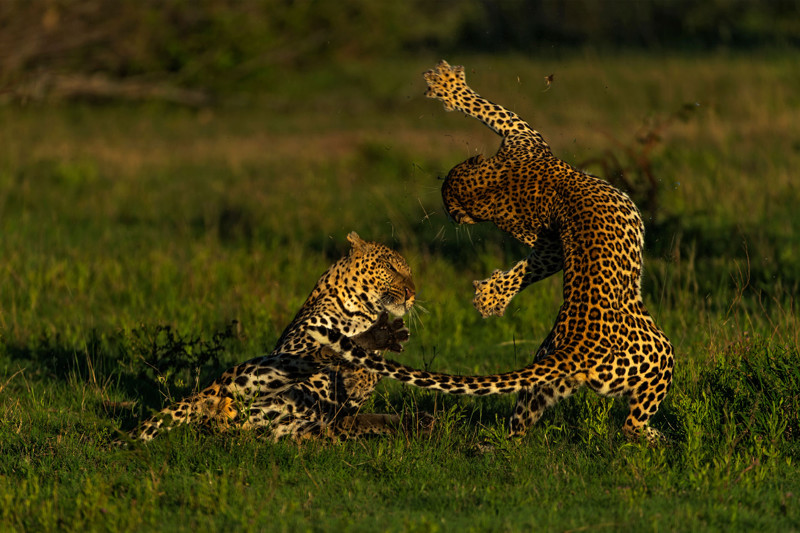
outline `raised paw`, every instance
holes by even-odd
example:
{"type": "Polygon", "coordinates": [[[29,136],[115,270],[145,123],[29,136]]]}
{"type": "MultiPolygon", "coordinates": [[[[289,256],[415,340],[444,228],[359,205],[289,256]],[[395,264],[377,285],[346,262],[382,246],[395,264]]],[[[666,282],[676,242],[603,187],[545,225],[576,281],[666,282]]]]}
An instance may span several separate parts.
{"type": "Polygon", "coordinates": [[[442,101],[447,111],[453,111],[456,107],[454,96],[457,90],[466,86],[464,71],[464,66],[450,66],[444,59],[432,69],[425,72],[423,76],[428,86],[425,96],[429,98],[434,98],[442,101]]]}
{"type": "Polygon", "coordinates": [[[495,270],[489,279],[472,282],[475,289],[475,296],[473,299],[473,305],[481,314],[485,318],[489,316],[503,316],[505,310],[513,295],[509,287],[504,286],[503,279],[504,272],[499,270],[495,270]]]}
{"type": "Polygon", "coordinates": [[[407,342],[410,337],[409,330],[406,328],[402,318],[397,318],[390,321],[388,313],[384,311],[379,316],[377,320],[369,329],[362,333],[355,336],[353,339],[359,346],[368,351],[380,351],[387,350],[395,352],[403,352],[403,347],[401,343],[407,342]]]}

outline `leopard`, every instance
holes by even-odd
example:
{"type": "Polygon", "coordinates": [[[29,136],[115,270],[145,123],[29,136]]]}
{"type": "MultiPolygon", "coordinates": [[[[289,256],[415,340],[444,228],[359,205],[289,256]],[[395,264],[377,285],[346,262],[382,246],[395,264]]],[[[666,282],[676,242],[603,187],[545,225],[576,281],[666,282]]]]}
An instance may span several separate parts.
{"type": "Polygon", "coordinates": [[[513,112],[480,96],[467,85],[463,67],[441,62],[424,74],[428,97],[440,100],[446,111],[457,110],[482,122],[502,138],[498,151],[492,158],[477,154],[452,168],[442,184],[443,203],[449,217],[459,226],[490,222],[531,249],[529,255],[504,271],[497,269],[486,279],[473,282],[475,292],[473,304],[483,317],[503,316],[512,298],[531,284],[562,271],[562,301],[553,326],[531,358],[532,362],[522,369],[490,376],[460,376],[418,371],[391,360],[368,354],[332,331],[318,327],[313,333],[320,340],[343,354],[344,359],[391,378],[416,386],[454,394],[481,395],[519,393],[507,427],[510,436],[519,436],[540,419],[545,410],[585,386],[602,396],[627,398],[628,414],[621,429],[630,440],[643,439],[656,446],[664,440],[663,434],[648,424],[671,388],[674,365],[674,347],[646,309],[641,290],[643,268],[644,224],[641,214],[629,196],[606,181],[575,168],[555,156],[541,134],[513,112]]]}
{"type": "Polygon", "coordinates": [[[147,442],[177,426],[192,424],[223,431],[232,429],[259,430],[275,441],[285,437],[301,440],[312,438],[343,440],[372,435],[391,434],[401,431],[425,430],[432,422],[432,416],[426,413],[402,414],[361,413],[361,409],[370,397],[381,378],[376,374],[340,359],[328,346],[320,345],[309,333],[309,326],[326,327],[351,340],[368,353],[379,357],[382,350],[401,352],[410,335],[401,317],[413,309],[417,293],[411,270],[403,256],[383,244],[362,240],[356,232],[347,235],[351,247],[349,253],[324,272],[294,318],[281,334],[272,352],[246,361],[227,370],[205,388],[163,409],[130,432],[126,440],[116,443],[147,442]]]}

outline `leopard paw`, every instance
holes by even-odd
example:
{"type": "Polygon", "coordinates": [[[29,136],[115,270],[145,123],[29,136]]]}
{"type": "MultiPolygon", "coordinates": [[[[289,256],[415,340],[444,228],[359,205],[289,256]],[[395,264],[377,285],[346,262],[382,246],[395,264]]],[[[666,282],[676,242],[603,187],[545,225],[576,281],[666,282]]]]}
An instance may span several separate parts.
{"type": "Polygon", "coordinates": [[[397,318],[390,321],[388,313],[382,312],[375,323],[367,330],[360,334],[355,336],[353,340],[361,347],[366,350],[373,351],[380,351],[387,350],[399,353],[403,351],[403,347],[401,343],[407,342],[410,337],[410,332],[405,326],[402,318],[397,318]]]}
{"type": "Polygon", "coordinates": [[[475,296],[473,299],[473,305],[481,314],[485,318],[489,316],[503,316],[506,308],[512,296],[502,292],[502,285],[499,281],[504,273],[499,270],[495,270],[489,279],[472,282],[475,290],[475,296]]]}
{"type": "Polygon", "coordinates": [[[453,98],[457,88],[466,86],[464,71],[464,66],[451,66],[443,60],[432,69],[425,72],[423,76],[428,86],[425,96],[429,98],[434,98],[442,101],[447,111],[453,111],[456,107],[453,98]]]}

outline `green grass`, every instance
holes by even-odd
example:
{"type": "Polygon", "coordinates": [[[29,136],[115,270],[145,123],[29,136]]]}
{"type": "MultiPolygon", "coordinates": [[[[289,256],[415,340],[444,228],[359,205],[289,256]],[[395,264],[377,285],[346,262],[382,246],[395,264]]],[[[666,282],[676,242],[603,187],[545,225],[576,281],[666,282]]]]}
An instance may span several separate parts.
{"type": "Polygon", "coordinates": [[[514,398],[451,398],[383,382],[369,408],[386,412],[417,406],[440,415],[434,434],[333,444],[271,444],[251,434],[215,435],[182,428],[142,449],[121,452],[108,446],[114,436],[166,401],[197,388],[226,366],[269,350],[325,268],[345,251],[348,231],[397,247],[411,262],[424,309],[400,360],[416,366],[461,373],[489,373],[522,367],[550,328],[560,301],[560,279],[548,279],[518,295],[504,318],[484,320],[471,307],[471,283],[525,255],[524,248],[488,225],[457,229],[442,214],[437,176],[475,152],[493,153],[499,141],[484,127],[423,98],[422,72],[440,58],[409,59],[399,63],[355,63],[286,77],[277,85],[213,109],[197,111],[158,105],[83,105],[0,107],[0,502],[0,530],[352,530],[799,530],[800,342],[795,296],[800,278],[798,192],[793,171],[800,166],[800,76],[789,53],[752,55],[583,57],[546,61],[481,56],[447,58],[467,65],[468,79],[478,91],[518,112],[544,134],[559,157],[576,164],[633,142],[642,125],[690,103],[699,103],[690,119],[667,126],[650,160],[660,184],[658,212],[645,212],[648,223],[644,293],[648,306],[677,347],[675,386],[652,423],[668,436],[669,445],[655,450],[625,442],[620,432],[625,406],[584,392],[552,409],[522,440],[505,440],[502,428],[514,398]],[[556,74],[547,92],[542,77],[556,74]]]}

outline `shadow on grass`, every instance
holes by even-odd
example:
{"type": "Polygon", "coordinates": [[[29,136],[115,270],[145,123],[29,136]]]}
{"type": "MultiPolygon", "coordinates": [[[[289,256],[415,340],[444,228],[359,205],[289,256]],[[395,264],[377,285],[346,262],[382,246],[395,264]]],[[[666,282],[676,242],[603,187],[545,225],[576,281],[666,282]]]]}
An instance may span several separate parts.
{"type": "Polygon", "coordinates": [[[56,380],[71,384],[87,383],[102,391],[103,402],[97,407],[103,411],[100,415],[111,415],[118,418],[123,426],[133,425],[138,418],[152,409],[159,409],[166,399],[170,400],[184,396],[198,389],[225,369],[219,358],[238,338],[236,324],[232,323],[226,328],[213,334],[210,338],[182,334],[170,326],[142,326],[131,331],[102,334],[94,331],[81,347],[66,344],[59,336],[43,335],[29,345],[6,344],[3,351],[9,360],[46,380],[56,380]],[[135,398],[135,401],[116,401],[111,398],[135,398]]]}

